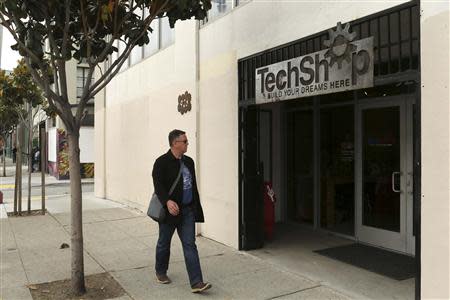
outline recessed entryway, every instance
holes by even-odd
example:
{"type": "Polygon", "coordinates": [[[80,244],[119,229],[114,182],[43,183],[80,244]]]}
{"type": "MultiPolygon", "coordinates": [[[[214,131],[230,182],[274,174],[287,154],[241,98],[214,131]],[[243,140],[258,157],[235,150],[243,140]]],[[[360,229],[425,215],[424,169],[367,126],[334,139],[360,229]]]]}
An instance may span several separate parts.
{"type": "Polygon", "coordinates": [[[249,251],[250,254],[254,255],[274,264],[281,266],[288,271],[319,281],[326,286],[330,286],[356,299],[370,298],[373,299],[392,299],[394,294],[396,299],[414,299],[414,291],[415,279],[397,280],[368,271],[351,265],[319,254],[313,251],[329,248],[354,244],[354,241],[319,232],[314,232],[299,225],[287,224],[276,226],[274,240],[265,244],[264,248],[256,250],[249,251]]]}

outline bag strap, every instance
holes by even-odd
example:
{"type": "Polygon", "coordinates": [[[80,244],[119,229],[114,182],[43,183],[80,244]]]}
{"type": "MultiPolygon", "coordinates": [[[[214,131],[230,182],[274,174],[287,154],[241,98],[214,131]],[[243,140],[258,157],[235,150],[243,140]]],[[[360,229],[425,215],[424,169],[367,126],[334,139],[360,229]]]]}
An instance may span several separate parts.
{"type": "Polygon", "coordinates": [[[178,175],[176,179],[172,185],[169,192],[169,197],[172,194],[181,176],[182,172],[182,167],[180,164],[180,169],[178,175]]]}

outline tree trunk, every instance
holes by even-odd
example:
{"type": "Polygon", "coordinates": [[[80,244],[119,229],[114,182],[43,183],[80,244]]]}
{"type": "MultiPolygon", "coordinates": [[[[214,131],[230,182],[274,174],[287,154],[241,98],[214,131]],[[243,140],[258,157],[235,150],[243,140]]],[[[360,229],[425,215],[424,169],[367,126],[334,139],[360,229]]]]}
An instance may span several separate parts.
{"type": "Polygon", "coordinates": [[[13,152],[13,160],[16,165],[16,171],[14,174],[14,215],[17,215],[17,196],[19,180],[19,165],[17,162],[17,142],[18,138],[17,137],[19,131],[17,126],[16,128],[16,133],[14,137],[15,138],[15,142],[13,144],[13,148],[16,148],[16,153],[14,154],[13,152]],[[15,143],[15,147],[14,145],[15,143]]]}
{"type": "MultiPolygon", "coordinates": [[[[0,141],[2,148],[2,155],[0,156],[1,158],[0,160],[3,165],[4,163],[4,167],[5,167],[5,163],[6,159],[5,157],[6,139],[3,135],[0,135],[0,141]]],[[[2,132],[4,132],[4,128],[2,126],[1,131],[2,132]]],[[[3,177],[6,177],[5,170],[4,168],[4,174],[3,177]]]]}
{"type": "Polygon", "coordinates": [[[41,206],[43,216],[45,213],[45,175],[46,167],[45,169],[46,149],[46,141],[45,139],[46,135],[45,128],[41,128],[40,131],[40,154],[41,162],[40,160],[41,170],[41,184],[42,199],[41,201],[42,205],[41,206]]]}
{"type": "Polygon", "coordinates": [[[3,177],[6,177],[6,148],[4,144],[3,149],[3,156],[2,154],[3,160],[3,177]]]}
{"type": "MultiPolygon", "coordinates": [[[[18,173],[19,175],[18,168],[17,157],[17,153],[16,151],[15,168],[15,177],[14,194],[14,215],[17,215],[18,205],[18,173]]],[[[16,137],[17,139],[17,134],[16,137]]],[[[17,146],[17,141],[16,144],[17,146]]],[[[17,148],[16,149],[17,151],[17,148]]]]}
{"type": "Polygon", "coordinates": [[[79,128],[75,128],[75,132],[68,131],[69,153],[69,168],[71,197],[71,227],[72,235],[71,233],[72,267],[72,286],[73,292],[77,295],[83,295],[86,291],[85,287],[84,272],[83,243],[82,216],[82,193],[80,167],[79,131],[79,128]]]}
{"type": "Polygon", "coordinates": [[[17,145],[16,162],[18,166],[18,175],[17,173],[18,179],[17,177],[18,183],[18,214],[21,215],[22,211],[22,138],[23,134],[22,129],[22,125],[18,126],[18,141],[17,145]]]}
{"type": "Polygon", "coordinates": [[[32,153],[33,127],[32,108],[31,101],[28,106],[29,131],[28,148],[28,166],[29,164],[28,173],[29,171],[28,178],[28,200],[27,204],[28,214],[32,213],[31,212],[31,177],[33,169],[32,160],[32,153]]]}

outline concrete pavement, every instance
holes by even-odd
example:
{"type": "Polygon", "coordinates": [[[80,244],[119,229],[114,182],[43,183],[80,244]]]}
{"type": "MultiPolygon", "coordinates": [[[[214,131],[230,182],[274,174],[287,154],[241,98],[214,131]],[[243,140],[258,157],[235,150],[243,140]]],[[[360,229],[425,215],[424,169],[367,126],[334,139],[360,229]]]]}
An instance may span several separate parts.
{"type": "MultiPolygon", "coordinates": [[[[169,275],[174,283],[167,285],[156,284],[153,271],[157,230],[157,224],[140,211],[112,201],[97,198],[91,193],[85,193],[83,203],[84,242],[85,250],[85,274],[108,272],[125,288],[126,295],[119,299],[198,299],[203,296],[191,294],[180,243],[178,237],[173,238],[169,275]]],[[[69,196],[52,199],[47,202],[49,214],[42,216],[0,218],[1,232],[1,294],[0,299],[32,299],[26,285],[70,278],[70,249],[59,249],[62,243],[70,243],[70,233],[69,196]]],[[[349,297],[317,282],[290,272],[244,252],[240,252],[205,238],[198,237],[197,241],[205,280],[213,283],[213,288],[207,292],[208,298],[220,299],[348,299],[349,297]]],[[[0,205],[0,212],[4,217],[11,207],[7,205],[0,205]]]]}

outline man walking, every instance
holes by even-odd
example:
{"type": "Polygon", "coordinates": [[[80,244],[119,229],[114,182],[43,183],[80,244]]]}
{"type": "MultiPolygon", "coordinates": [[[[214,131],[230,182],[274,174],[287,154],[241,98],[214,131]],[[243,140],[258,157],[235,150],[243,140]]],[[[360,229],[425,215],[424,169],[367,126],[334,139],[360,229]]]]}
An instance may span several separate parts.
{"type": "Polygon", "coordinates": [[[171,239],[175,230],[176,229],[182,244],[183,252],[192,292],[196,293],[200,293],[210,288],[211,284],[203,282],[202,273],[197,248],[195,242],[195,222],[204,222],[204,218],[199,196],[195,174],[194,161],[189,157],[185,155],[188,145],[188,141],[185,132],[180,130],[174,130],[169,133],[169,143],[170,147],[169,151],[161,156],[155,161],[152,173],[155,192],[166,210],[166,218],[163,222],[159,222],[159,237],[156,248],[156,259],[155,268],[157,280],[160,283],[167,284],[171,282],[167,274],[169,264],[171,239]],[[173,191],[169,196],[169,191],[175,182],[173,191]]]}

